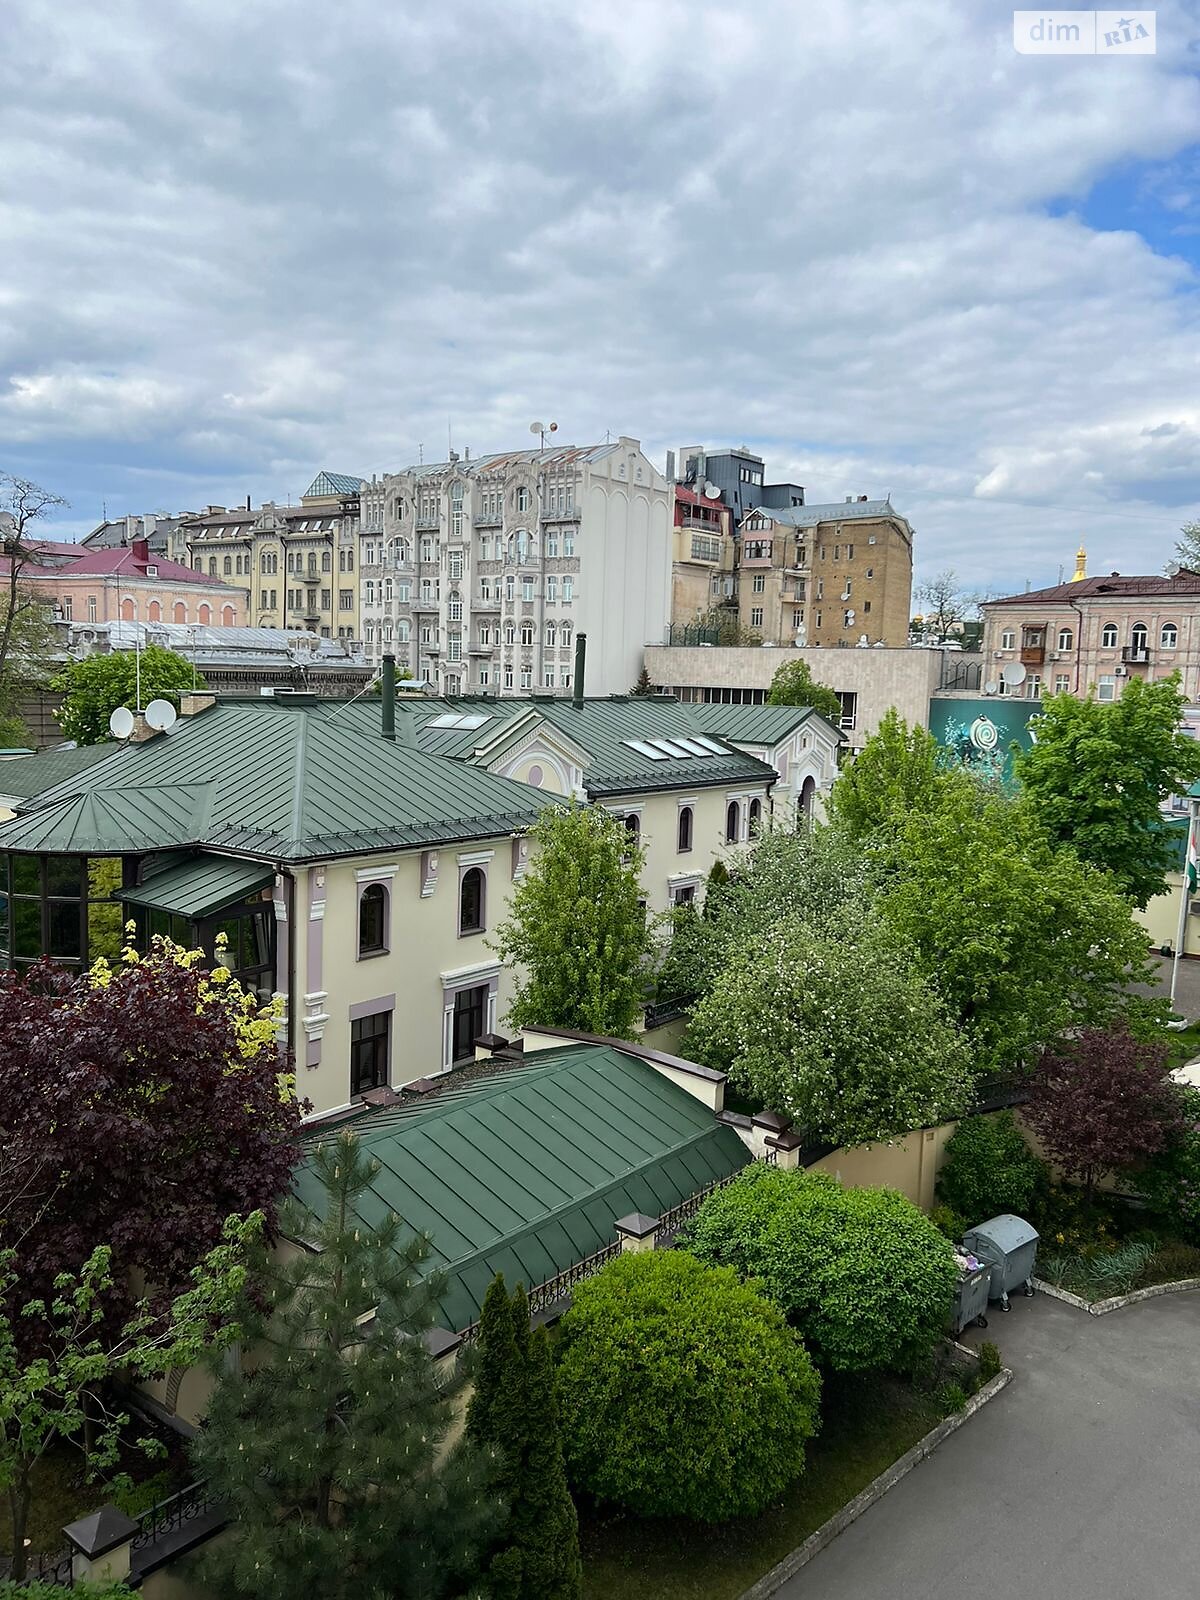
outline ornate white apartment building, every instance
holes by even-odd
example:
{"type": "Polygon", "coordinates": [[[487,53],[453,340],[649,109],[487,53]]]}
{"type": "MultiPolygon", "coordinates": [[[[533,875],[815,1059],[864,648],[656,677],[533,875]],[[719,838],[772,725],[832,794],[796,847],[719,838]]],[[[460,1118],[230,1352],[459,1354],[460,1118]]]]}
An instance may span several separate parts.
{"type": "Polygon", "coordinates": [[[391,652],[400,666],[444,695],[567,692],[571,686],[575,634],[589,634],[588,693],[626,692],[639,674],[645,643],[659,640],[670,618],[673,487],[642,452],[638,441],[625,437],[590,447],[549,447],[422,465],[362,483],[358,615],[366,658],[376,662],[391,652]]]}

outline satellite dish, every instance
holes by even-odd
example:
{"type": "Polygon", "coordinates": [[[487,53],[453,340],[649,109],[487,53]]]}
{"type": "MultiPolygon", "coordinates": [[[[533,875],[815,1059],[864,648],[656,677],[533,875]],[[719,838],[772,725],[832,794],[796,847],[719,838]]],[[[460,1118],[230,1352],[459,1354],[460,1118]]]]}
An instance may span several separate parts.
{"type": "Polygon", "coordinates": [[[113,737],[119,740],[128,739],[134,730],[135,720],[133,712],[126,707],[120,705],[112,713],[109,720],[109,730],[113,737]]]}
{"type": "Polygon", "coordinates": [[[540,434],[545,431],[543,425],[540,421],[536,421],[530,424],[529,431],[533,434],[540,434]]]}
{"type": "Polygon", "coordinates": [[[718,499],[721,495],[721,490],[719,486],[714,484],[706,484],[703,492],[706,498],[713,499],[718,499]]]}
{"type": "Polygon", "coordinates": [[[987,681],[984,686],[984,692],[988,695],[993,695],[997,694],[999,686],[996,680],[992,679],[987,681]]]}
{"type": "Polygon", "coordinates": [[[178,714],[173,705],[166,699],[159,698],[151,701],[144,710],[147,725],[156,731],[166,732],[175,724],[178,714]]]}
{"type": "Polygon", "coordinates": [[[1018,686],[1026,680],[1028,674],[1025,666],[1018,662],[1007,664],[1003,667],[1000,675],[1003,682],[1010,686],[1018,686]]]}

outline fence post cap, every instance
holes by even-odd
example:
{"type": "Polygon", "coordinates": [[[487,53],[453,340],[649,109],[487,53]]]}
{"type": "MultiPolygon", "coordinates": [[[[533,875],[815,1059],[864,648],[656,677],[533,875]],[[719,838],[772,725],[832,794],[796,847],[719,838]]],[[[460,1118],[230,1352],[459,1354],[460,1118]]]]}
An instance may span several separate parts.
{"type": "Polygon", "coordinates": [[[132,1539],[139,1532],[139,1524],[112,1505],[104,1505],[97,1511],[70,1524],[63,1530],[66,1537],[79,1552],[90,1559],[96,1559],[132,1539]]]}
{"type": "Polygon", "coordinates": [[[645,1239],[655,1232],[660,1227],[660,1218],[648,1216],[636,1211],[614,1222],[615,1231],[624,1238],[645,1239]]]}
{"type": "Polygon", "coordinates": [[[424,1330],[423,1341],[428,1352],[434,1359],[439,1359],[457,1351],[463,1342],[462,1334],[450,1331],[438,1325],[424,1330]]]}

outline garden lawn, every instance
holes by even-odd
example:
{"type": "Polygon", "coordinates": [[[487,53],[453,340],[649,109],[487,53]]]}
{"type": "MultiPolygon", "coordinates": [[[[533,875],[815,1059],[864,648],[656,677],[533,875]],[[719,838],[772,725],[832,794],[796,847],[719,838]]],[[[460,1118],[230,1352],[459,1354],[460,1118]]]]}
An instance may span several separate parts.
{"type": "Polygon", "coordinates": [[[585,1600],[733,1600],[839,1510],[940,1421],[943,1414],[934,1397],[888,1378],[854,1376],[828,1378],[822,1402],[822,1431],[809,1448],[805,1472],[782,1499],[756,1518],[712,1526],[681,1520],[643,1520],[624,1511],[579,1504],[585,1600]]]}
{"type": "Polygon", "coordinates": [[[1168,1049],[1168,1065],[1173,1070],[1200,1056],[1200,1021],[1180,1031],[1166,1031],[1164,1036],[1168,1049]]]}

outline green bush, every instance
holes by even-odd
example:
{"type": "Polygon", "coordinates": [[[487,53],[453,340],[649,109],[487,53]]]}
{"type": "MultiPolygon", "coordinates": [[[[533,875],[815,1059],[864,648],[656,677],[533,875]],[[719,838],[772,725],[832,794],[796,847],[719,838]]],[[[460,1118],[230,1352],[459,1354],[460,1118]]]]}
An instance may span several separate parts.
{"type": "Polygon", "coordinates": [[[944,1331],[958,1278],[952,1247],[925,1216],[901,1194],[893,1190],[843,1188],[831,1175],[782,1170],[756,1162],[704,1203],[690,1232],[688,1249],[706,1263],[733,1266],[743,1277],[757,1279],[795,1326],[819,1363],[840,1372],[882,1369],[910,1370],[923,1361],[944,1331]]]}
{"type": "Polygon", "coordinates": [[[990,1341],[985,1341],[979,1348],[979,1364],[978,1373],[981,1384],[986,1383],[999,1374],[1002,1368],[1002,1361],[997,1345],[990,1341]]]}
{"type": "Polygon", "coordinates": [[[10,1580],[0,1580],[0,1600],[64,1600],[64,1596],[69,1595],[74,1600],[138,1600],[135,1591],[122,1583],[76,1584],[67,1591],[61,1586],[46,1582],[34,1581],[18,1583],[10,1580]]]}
{"type": "Polygon", "coordinates": [[[952,1242],[959,1242],[968,1225],[966,1220],[949,1206],[944,1204],[938,1204],[929,1213],[929,1219],[942,1235],[952,1242]]]}
{"type": "Polygon", "coordinates": [[[1160,1245],[1156,1251],[1152,1261],[1141,1275],[1135,1287],[1150,1286],[1145,1280],[1151,1277],[1155,1283],[1176,1282],[1193,1278],[1200,1278],[1200,1250],[1197,1246],[1175,1241],[1160,1245]]]}
{"type": "Polygon", "coordinates": [[[1003,1213],[1027,1214],[1046,1173],[1045,1165],[1031,1152],[1011,1112],[1005,1111],[995,1115],[964,1118],[946,1146],[946,1160],[936,1185],[937,1196],[944,1204],[968,1219],[969,1226],[1003,1213]]]}
{"type": "Polygon", "coordinates": [[[1181,1093],[1189,1116],[1189,1125],[1183,1135],[1163,1152],[1151,1158],[1140,1172],[1131,1175],[1131,1183],[1145,1199],[1152,1212],[1167,1222],[1187,1243],[1200,1244],[1200,1093],[1193,1089],[1182,1089],[1181,1093]]]}
{"type": "Polygon", "coordinates": [[[806,1443],[817,1428],[820,1380],[801,1342],[776,1309],[730,1271],[707,1268],[684,1251],[620,1255],[575,1290],[571,1309],[563,1320],[559,1350],[559,1391],[564,1452],[573,1482],[600,1499],[625,1505],[643,1516],[681,1516],[710,1523],[759,1513],[803,1471],[806,1443]]]}

